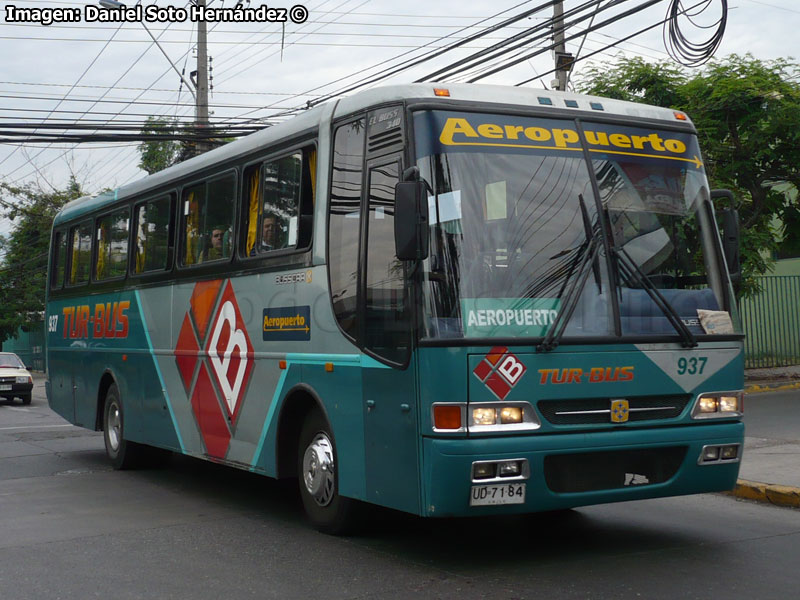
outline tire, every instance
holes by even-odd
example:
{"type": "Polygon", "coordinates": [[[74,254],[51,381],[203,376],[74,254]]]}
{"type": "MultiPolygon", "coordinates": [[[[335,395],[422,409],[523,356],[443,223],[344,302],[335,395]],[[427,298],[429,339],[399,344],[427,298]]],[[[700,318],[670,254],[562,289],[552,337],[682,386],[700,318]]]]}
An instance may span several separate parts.
{"type": "Polygon", "coordinates": [[[357,523],[357,501],[339,495],[338,486],[337,457],[334,438],[329,425],[320,412],[315,410],[306,417],[299,438],[297,471],[300,494],[305,512],[309,521],[318,531],[333,535],[340,535],[351,532],[357,523]]]}
{"type": "Polygon", "coordinates": [[[30,393],[22,395],[20,397],[23,405],[30,405],[32,400],[32,395],[33,394],[30,393]]]}
{"type": "Polygon", "coordinates": [[[104,407],[103,426],[106,453],[114,469],[123,470],[134,468],[139,464],[144,449],[138,444],[126,440],[124,436],[124,416],[123,405],[116,384],[112,384],[107,391],[104,407]]]}

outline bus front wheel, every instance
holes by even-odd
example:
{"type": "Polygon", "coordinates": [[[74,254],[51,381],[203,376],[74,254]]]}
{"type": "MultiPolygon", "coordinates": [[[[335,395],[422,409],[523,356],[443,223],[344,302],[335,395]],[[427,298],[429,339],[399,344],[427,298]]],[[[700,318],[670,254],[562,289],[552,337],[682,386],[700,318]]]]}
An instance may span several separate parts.
{"type": "Polygon", "coordinates": [[[305,512],[309,520],[316,529],[324,533],[339,535],[346,533],[352,529],[356,521],[356,501],[339,495],[338,489],[337,459],[334,439],[329,425],[319,411],[314,411],[307,416],[300,433],[298,452],[298,474],[300,494],[305,512]]]}
{"type": "Polygon", "coordinates": [[[122,401],[116,384],[112,384],[107,391],[104,409],[103,427],[106,452],[115,470],[121,470],[133,468],[136,464],[142,448],[136,443],[127,441],[124,437],[124,414],[122,401]]]}

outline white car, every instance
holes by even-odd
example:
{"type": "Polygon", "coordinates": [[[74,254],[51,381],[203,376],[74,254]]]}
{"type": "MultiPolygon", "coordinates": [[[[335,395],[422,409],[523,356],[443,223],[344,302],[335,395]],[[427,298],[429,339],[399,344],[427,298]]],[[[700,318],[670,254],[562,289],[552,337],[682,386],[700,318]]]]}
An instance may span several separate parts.
{"type": "Polygon", "coordinates": [[[20,398],[23,404],[31,404],[31,394],[33,383],[31,375],[24,364],[16,354],[5,352],[0,352],[0,397],[4,397],[8,400],[13,400],[14,396],[20,398]]]}

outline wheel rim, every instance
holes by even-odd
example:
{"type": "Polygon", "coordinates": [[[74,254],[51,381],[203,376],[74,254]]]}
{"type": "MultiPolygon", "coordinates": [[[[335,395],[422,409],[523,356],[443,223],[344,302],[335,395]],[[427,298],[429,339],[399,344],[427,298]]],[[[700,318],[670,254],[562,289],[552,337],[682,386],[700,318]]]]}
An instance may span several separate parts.
{"type": "Polygon", "coordinates": [[[117,452],[119,448],[121,436],[121,417],[118,404],[114,402],[109,406],[106,428],[108,436],[108,440],[110,447],[113,452],[117,452]]]}
{"type": "Polygon", "coordinates": [[[309,494],[319,506],[327,506],[333,499],[335,491],[335,469],[332,444],[326,433],[318,433],[314,438],[305,451],[303,459],[302,477],[305,487],[309,494]]]}

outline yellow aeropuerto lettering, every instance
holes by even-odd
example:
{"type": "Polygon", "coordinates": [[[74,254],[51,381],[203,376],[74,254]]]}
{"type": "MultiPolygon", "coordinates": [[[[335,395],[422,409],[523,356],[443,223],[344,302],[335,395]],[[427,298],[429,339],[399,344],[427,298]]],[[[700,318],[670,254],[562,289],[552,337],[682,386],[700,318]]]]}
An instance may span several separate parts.
{"type": "Polygon", "coordinates": [[[608,146],[609,142],[607,134],[605,132],[601,132],[585,131],[585,138],[588,143],[592,145],[608,146]]]}
{"type": "Polygon", "coordinates": [[[544,128],[531,126],[524,129],[524,132],[527,137],[533,141],[541,142],[545,142],[551,140],[552,136],[551,132],[544,128]]]}
{"type": "Polygon", "coordinates": [[[482,124],[478,126],[477,130],[480,135],[487,138],[496,139],[503,139],[503,128],[498,125],[492,124],[482,124]]]}
{"type": "Polygon", "coordinates": [[[453,136],[459,133],[471,138],[477,138],[479,136],[466,119],[460,118],[448,118],[442,130],[440,137],[440,143],[447,145],[454,145],[453,136]]]}
{"type": "Polygon", "coordinates": [[[610,134],[609,138],[612,145],[623,148],[631,148],[631,141],[629,137],[623,134],[610,134]]]}
{"type": "Polygon", "coordinates": [[[569,129],[554,129],[552,130],[555,146],[564,148],[569,144],[577,143],[579,139],[577,132],[569,129]]]}
{"type": "Polygon", "coordinates": [[[644,149],[644,144],[648,142],[649,138],[644,136],[632,135],[631,140],[634,148],[639,149],[644,149]]]}
{"type": "Polygon", "coordinates": [[[659,151],[664,151],[665,149],[662,144],[663,140],[659,137],[657,133],[653,133],[648,137],[654,150],[659,151]]]}
{"type": "Polygon", "coordinates": [[[520,132],[524,131],[525,128],[523,126],[519,126],[505,125],[505,134],[507,138],[515,140],[519,139],[518,136],[520,132]]]}
{"type": "Polygon", "coordinates": [[[686,147],[684,143],[678,140],[672,139],[664,140],[664,145],[667,150],[674,153],[678,154],[682,154],[686,152],[686,147]]]}

